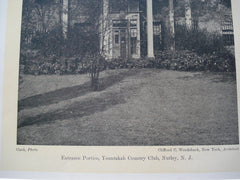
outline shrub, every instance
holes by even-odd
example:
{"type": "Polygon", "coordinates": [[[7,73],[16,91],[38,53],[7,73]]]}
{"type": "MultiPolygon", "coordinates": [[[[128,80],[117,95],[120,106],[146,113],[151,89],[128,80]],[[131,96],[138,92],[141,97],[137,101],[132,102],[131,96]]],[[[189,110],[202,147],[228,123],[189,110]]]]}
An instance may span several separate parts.
{"type": "MultiPolygon", "coordinates": [[[[176,49],[179,51],[175,54],[179,54],[180,57],[185,56],[181,52],[182,49],[184,53],[187,53],[190,57],[186,56],[185,58],[189,60],[189,65],[186,66],[191,66],[191,70],[201,70],[203,69],[213,71],[235,71],[235,58],[233,54],[229,51],[228,51],[224,45],[223,39],[221,35],[207,32],[207,31],[199,29],[192,29],[188,30],[185,26],[177,25],[176,28],[176,49]],[[196,58],[196,65],[198,64],[199,67],[195,67],[192,62],[195,60],[191,58],[196,58]],[[190,51],[195,52],[190,54],[190,51]],[[199,59],[203,59],[200,62],[199,59]]],[[[168,54],[168,59],[171,59],[168,54]]],[[[179,59],[182,64],[183,62],[179,59]]],[[[174,62],[174,57],[173,60],[174,62]]]]}
{"type": "Polygon", "coordinates": [[[196,52],[196,53],[200,55],[207,54],[218,53],[224,50],[225,49],[223,40],[221,35],[216,33],[210,33],[204,30],[198,29],[188,29],[184,26],[180,25],[176,25],[176,48],[180,50],[185,49],[196,52]]]}
{"type": "Polygon", "coordinates": [[[222,57],[219,53],[218,55],[214,54],[210,55],[204,54],[200,56],[198,54],[188,50],[179,50],[181,51],[176,51],[176,53],[172,53],[171,51],[167,51],[159,53],[156,58],[154,67],[174,70],[189,71],[234,71],[235,69],[235,61],[231,61],[235,58],[232,57],[228,57],[226,54],[228,53],[221,52],[223,53],[222,57]]]}

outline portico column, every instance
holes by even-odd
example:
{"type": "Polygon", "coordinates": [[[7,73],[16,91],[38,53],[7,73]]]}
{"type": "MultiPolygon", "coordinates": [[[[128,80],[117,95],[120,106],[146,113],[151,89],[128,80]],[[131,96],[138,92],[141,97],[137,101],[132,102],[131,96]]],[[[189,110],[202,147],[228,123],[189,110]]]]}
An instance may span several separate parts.
{"type": "Polygon", "coordinates": [[[154,52],[153,35],[153,15],[152,4],[152,0],[146,0],[147,2],[147,53],[148,51],[147,56],[149,58],[154,58],[154,52]]]}

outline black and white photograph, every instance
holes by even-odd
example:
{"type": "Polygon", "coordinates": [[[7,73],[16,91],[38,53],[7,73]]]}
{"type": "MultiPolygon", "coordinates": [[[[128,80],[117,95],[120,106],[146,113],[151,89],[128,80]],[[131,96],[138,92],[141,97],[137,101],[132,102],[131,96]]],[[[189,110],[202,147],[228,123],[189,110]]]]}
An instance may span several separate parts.
{"type": "Polygon", "coordinates": [[[239,135],[234,35],[231,0],[49,0],[23,0],[22,7],[20,50],[18,87],[17,118],[17,145],[72,146],[154,146],[239,145],[239,135]]]}

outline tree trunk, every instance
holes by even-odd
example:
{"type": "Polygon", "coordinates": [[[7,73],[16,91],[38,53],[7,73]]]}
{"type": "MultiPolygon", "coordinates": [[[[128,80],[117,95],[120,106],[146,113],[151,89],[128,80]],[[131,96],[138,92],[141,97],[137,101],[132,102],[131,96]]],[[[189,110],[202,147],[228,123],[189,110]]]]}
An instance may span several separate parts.
{"type": "Polygon", "coordinates": [[[99,60],[100,56],[98,55],[94,55],[92,60],[91,75],[91,85],[94,91],[100,90],[99,89],[99,81],[100,65],[100,58],[99,60]]]}
{"type": "Polygon", "coordinates": [[[63,36],[66,40],[67,36],[68,30],[68,0],[63,0],[62,3],[63,1],[62,8],[62,13],[63,11],[62,16],[62,26],[63,36]]]}
{"type": "Polygon", "coordinates": [[[170,28],[170,49],[173,51],[175,51],[175,29],[174,14],[174,9],[173,0],[169,0],[169,12],[170,28]]]}
{"type": "Polygon", "coordinates": [[[62,21],[63,9],[63,0],[59,0],[59,25],[62,25],[62,21]]]}
{"type": "Polygon", "coordinates": [[[70,32],[71,26],[71,0],[68,0],[68,7],[67,11],[68,15],[68,19],[67,22],[68,20],[67,25],[67,31],[68,31],[67,35],[68,37],[70,32]]]}
{"type": "MultiPolygon", "coordinates": [[[[59,0],[59,7],[58,11],[59,21],[59,30],[61,41],[62,44],[63,40],[62,42],[63,38],[62,40],[63,37],[63,30],[62,26],[63,24],[62,20],[63,10],[63,0],[59,0]]],[[[61,57],[62,55],[62,49],[63,49],[61,45],[58,51],[58,56],[61,57]]]]}
{"type": "Polygon", "coordinates": [[[185,15],[186,27],[189,29],[193,28],[192,27],[192,18],[191,9],[191,5],[190,0],[185,0],[185,15]]]}

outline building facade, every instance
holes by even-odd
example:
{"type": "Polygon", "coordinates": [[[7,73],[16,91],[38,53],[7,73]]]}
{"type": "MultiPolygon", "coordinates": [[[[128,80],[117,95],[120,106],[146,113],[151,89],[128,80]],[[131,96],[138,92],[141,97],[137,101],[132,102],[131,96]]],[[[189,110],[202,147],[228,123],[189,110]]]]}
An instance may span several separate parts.
{"type": "Polygon", "coordinates": [[[130,1],[126,3],[119,1],[107,0],[103,0],[103,12],[100,17],[100,51],[104,53],[104,55],[107,59],[122,58],[140,58],[141,54],[140,43],[140,16],[139,1],[137,0],[130,1]]]}
{"type": "Polygon", "coordinates": [[[211,18],[207,17],[212,15],[208,12],[206,16],[198,13],[201,12],[200,5],[196,11],[196,7],[192,12],[192,2],[189,0],[176,1],[172,0],[102,0],[102,12],[100,16],[100,50],[106,59],[111,59],[120,58],[127,59],[145,57],[154,58],[156,53],[165,49],[175,49],[174,39],[175,37],[175,25],[178,24],[182,25],[189,29],[194,28],[204,29],[208,32],[222,34],[230,46],[232,45],[233,37],[233,33],[231,12],[230,8],[223,7],[219,4],[214,11],[216,15],[211,18]]]}
{"type": "Polygon", "coordinates": [[[203,29],[207,32],[221,34],[226,45],[230,46],[234,44],[232,19],[230,7],[221,4],[221,0],[157,0],[63,0],[55,0],[50,3],[40,3],[37,1],[34,0],[30,1],[26,1],[23,16],[23,24],[24,30],[22,34],[22,40],[25,40],[29,45],[32,39],[37,33],[44,34],[48,34],[58,27],[62,27],[61,31],[57,31],[63,34],[64,38],[74,42],[69,51],[75,48],[76,54],[80,54],[80,50],[86,40],[82,37],[89,33],[89,28],[94,27],[98,35],[92,42],[96,42],[97,48],[106,59],[114,59],[118,58],[127,59],[137,59],[143,57],[154,58],[157,53],[164,50],[175,49],[175,36],[178,25],[183,26],[189,29],[203,29]],[[96,17],[90,17],[93,13],[96,17]],[[30,17],[32,22],[29,22],[30,17]]]}

